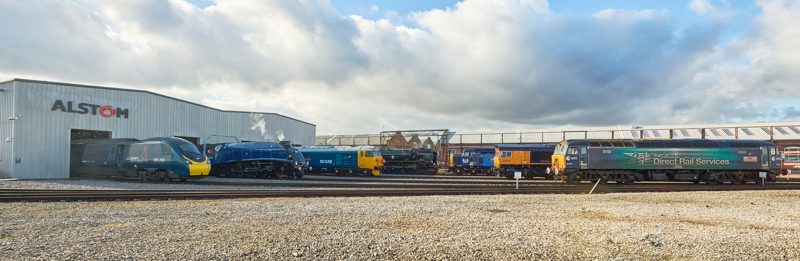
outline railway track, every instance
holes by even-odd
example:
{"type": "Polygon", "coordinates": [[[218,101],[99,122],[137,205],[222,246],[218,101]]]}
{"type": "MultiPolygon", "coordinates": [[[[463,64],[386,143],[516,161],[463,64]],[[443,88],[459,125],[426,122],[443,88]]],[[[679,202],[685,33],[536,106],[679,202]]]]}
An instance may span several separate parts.
{"type": "MultiPolygon", "coordinates": [[[[476,195],[499,194],[586,194],[592,189],[590,184],[583,185],[522,187],[518,189],[510,188],[473,188],[469,189],[459,188],[437,189],[392,189],[350,190],[333,189],[321,190],[22,190],[8,189],[0,190],[0,202],[62,201],[104,201],[127,200],[155,200],[255,198],[290,197],[354,197],[377,196],[418,196],[441,195],[476,195]]],[[[627,185],[610,185],[598,186],[593,193],[633,193],[656,192],[699,191],[729,191],[752,190],[795,190],[800,189],[800,184],[787,184],[771,184],[771,186],[751,185],[713,185],[651,184],[627,185]]]]}

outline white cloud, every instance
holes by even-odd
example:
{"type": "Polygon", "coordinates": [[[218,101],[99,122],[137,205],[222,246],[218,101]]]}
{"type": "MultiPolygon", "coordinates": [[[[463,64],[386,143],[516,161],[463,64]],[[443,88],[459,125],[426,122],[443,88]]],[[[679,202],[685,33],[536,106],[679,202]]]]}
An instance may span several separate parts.
{"type": "MultiPolygon", "coordinates": [[[[105,1],[83,0],[78,5],[60,1],[0,1],[0,34],[6,36],[0,44],[0,78],[26,78],[146,89],[224,109],[275,112],[317,124],[319,134],[375,133],[382,130],[443,128],[473,130],[575,126],[694,123],[798,117],[797,108],[785,102],[800,96],[800,53],[795,48],[800,45],[800,11],[795,1],[758,1],[763,13],[754,20],[751,29],[728,44],[718,42],[725,28],[724,21],[712,20],[679,27],[667,10],[604,10],[587,17],[571,17],[552,12],[544,0],[509,1],[467,0],[450,9],[412,13],[406,18],[417,23],[420,28],[403,27],[388,11],[385,19],[374,21],[357,16],[343,17],[325,0],[269,1],[221,1],[202,10],[180,0],[105,1]],[[746,59],[747,65],[732,62],[746,59]]],[[[699,1],[696,12],[710,15],[716,7],[705,10],[699,1]]]]}
{"type": "Polygon", "coordinates": [[[693,0],[686,5],[690,9],[696,12],[701,15],[706,15],[713,18],[718,19],[723,19],[728,18],[733,16],[737,13],[731,10],[731,5],[724,0],[719,0],[720,3],[724,5],[724,7],[720,8],[711,4],[711,0],[693,0]]]}

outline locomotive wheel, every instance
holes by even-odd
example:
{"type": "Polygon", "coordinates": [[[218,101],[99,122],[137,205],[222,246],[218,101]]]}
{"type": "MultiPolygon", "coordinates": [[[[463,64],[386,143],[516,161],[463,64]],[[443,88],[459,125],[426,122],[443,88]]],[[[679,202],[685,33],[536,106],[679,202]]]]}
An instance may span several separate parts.
{"type": "Polygon", "coordinates": [[[187,179],[183,178],[179,179],[183,182],[187,181],[187,179]]]}
{"type": "Polygon", "coordinates": [[[146,172],[140,172],[140,179],[143,181],[147,181],[150,179],[147,176],[148,173],[146,172]]]}
{"type": "Polygon", "coordinates": [[[162,179],[165,182],[163,183],[167,183],[171,182],[171,180],[173,179],[169,178],[165,173],[162,179]]]}

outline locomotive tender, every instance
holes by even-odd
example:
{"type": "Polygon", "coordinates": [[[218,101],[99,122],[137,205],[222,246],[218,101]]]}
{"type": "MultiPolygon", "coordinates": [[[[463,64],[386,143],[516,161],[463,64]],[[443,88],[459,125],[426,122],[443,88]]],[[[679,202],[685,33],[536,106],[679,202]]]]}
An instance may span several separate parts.
{"type": "Polygon", "coordinates": [[[273,177],[302,178],[306,170],[307,166],[304,156],[300,153],[298,149],[291,146],[291,142],[285,141],[280,142],[247,142],[225,143],[198,145],[198,147],[205,147],[205,152],[209,159],[212,166],[211,175],[229,177],[245,177],[260,178],[273,177]]]}
{"type": "Polygon", "coordinates": [[[590,181],[630,183],[637,181],[684,181],[696,183],[705,182],[709,184],[717,184],[727,182],[738,184],[749,182],[761,182],[761,176],[767,181],[774,181],[781,168],[781,160],[777,145],[768,142],[753,140],[718,140],[698,139],[676,140],[599,140],[577,139],[562,141],[554,150],[550,172],[556,175],[556,179],[571,183],[585,180],[590,181]]]}
{"type": "Polygon", "coordinates": [[[137,177],[144,181],[152,179],[168,182],[175,178],[184,181],[190,179],[198,179],[208,175],[211,168],[209,161],[194,145],[184,139],[173,137],[160,137],[142,140],[134,139],[101,139],[76,141],[71,144],[71,158],[70,171],[77,174],[84,175],[116,176],[123,177],[137,177]]]}
{"type": "Polygon", "coordinates": [[[308,172],[324,173],[328,173],[332,172],[337,175],[360,175],[367,176],[380,175],[383,168],[384,161],[378,148],[373,146],[314,146],[312,147],[301,147],[299,150],[305,158],[308,163],[308,172]]]}

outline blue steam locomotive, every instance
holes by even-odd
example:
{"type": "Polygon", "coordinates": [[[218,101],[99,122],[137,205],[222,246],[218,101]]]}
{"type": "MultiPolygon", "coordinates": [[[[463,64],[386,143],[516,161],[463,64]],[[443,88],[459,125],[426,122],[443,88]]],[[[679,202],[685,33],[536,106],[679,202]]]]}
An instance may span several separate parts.
{"type": "Polygon", "coordinates": [[[208,175],[211,168],[207,158],[192,144],[184,139],[173,137],[160,137],[142,140],[125,138],[126,139],[107,139],[79,140],[71,143],[71,153],[70,172],[76,175],[85,176],[102,176],[135,177],[144,181],[151,180],[161,180],[168,182],[175,178],[183,181],[191,179],[198,179],[208,175]]]}
{"type": "Polygon", "coordinates": [[[271,177],[302,178],[306,172],[307,164],[303,155],[287,141],[277,142],[249,142],[223,143],[199,145],[198,147],[203,148],[212,165],[211,175],[225,177],[240,177],[263,178],[271,177]]]}

